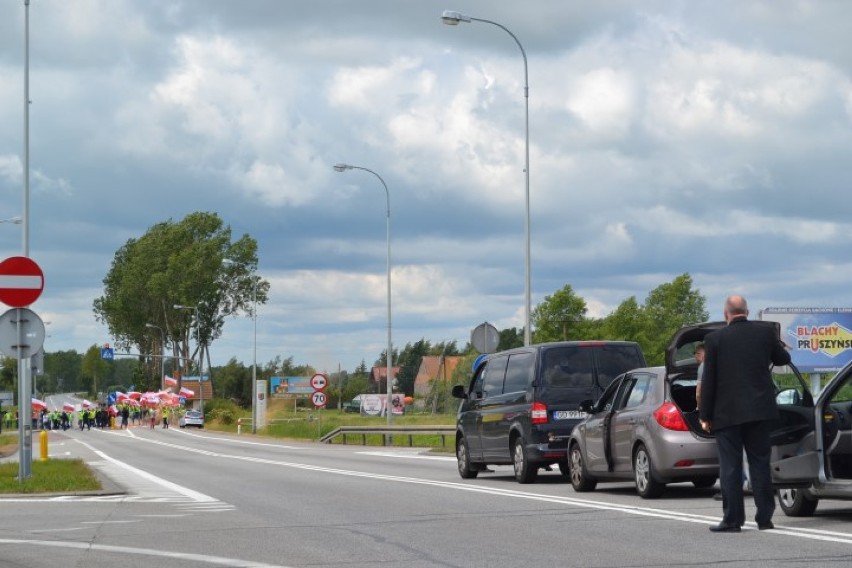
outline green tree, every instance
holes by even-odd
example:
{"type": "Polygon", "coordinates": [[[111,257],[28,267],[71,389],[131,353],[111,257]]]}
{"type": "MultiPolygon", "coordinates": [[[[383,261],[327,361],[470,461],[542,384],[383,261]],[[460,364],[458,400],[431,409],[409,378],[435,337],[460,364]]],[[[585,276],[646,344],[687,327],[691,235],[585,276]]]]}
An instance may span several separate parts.
{"type": "Polygon", "coordinates": [[[109,378],[107,375],[109,365],[107,361],[101,358],[101,347],[98,345],[92,345],[83,356],[81,364],[81,373],[84,379],[84,390],[94,396],[108,384],[109,378]]]}
{"type": "Polygon", "coordinates": [[[551,341],[576,340],[587,338],[590,326],[586,319],[587,307],[584,299],[575,294],[571,286],[566,284],[563,288],[551,295],[545,297],[543,301],[534,308],[531,319],[534,329],[534,342],[539,343],[551,341]]]}
{"type": "Polygon", "coordinates": [[[654,365],[664,364],[665,358],[665,350],[673,335],[677,330],[684,326],[707,321],[709,315],[705,308],[706,300],[697,289],[692,288],[693,282],[691,277],[687,272],[674,278],[672,282],[660,285],[649,293],[643,306],[645,329],[642,347],[649,364],[654,365]]]}
{"type": "MultiPolygon", "coordinates": [[[[269,283],[256,275],[257,259],[257,242],[246,234],[232,242],[231,231],[215,213],[195,212],[176,223],[171,220],[154,225],[142,237],[128,240],[116,253],[109,271],[104,280],[104,295],[94,300],[94,313],[99,322],[106,324],[118,347],[124,349],[135,347],[143,354],[158,352],[165,345],[173,345],[173,355],[179,357],[186,374],[199,352],[209,360],[209,346],[221,333],[225,318],[241,312],[251,313],[256,302],[260,304],[266,303],[269,283]],[[190,354],[190,339],[195,338],[195,351],[190,354]],[[188,310],[174,306],[189,306],[188,310]]],[[[147,362],[153,374],[159,375],[159,361],[154,357],[147,362]]]]}
{"type": "Polygon", "coordinates": [[[497,351],[501,351],[524,346],[523,328],[513,328],[507,328],[499,331],[499,339],[497,349],[497,351]]]}

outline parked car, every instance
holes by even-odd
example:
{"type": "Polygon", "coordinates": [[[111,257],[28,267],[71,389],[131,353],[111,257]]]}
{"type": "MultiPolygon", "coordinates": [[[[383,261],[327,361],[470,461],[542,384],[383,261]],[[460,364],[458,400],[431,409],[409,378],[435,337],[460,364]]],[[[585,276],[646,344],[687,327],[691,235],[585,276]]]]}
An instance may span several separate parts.
{"type": "Polygon", "coordinates": [[[474,478],[489,465],[513,465],[515,478],[521,483],[534,482],[540,468],[558,465],[563,475],[568,475],[567,442],[572,429],[586,414],[579,409],[580,401],[598,397],[614,378],[627,370],[645,365],[645,359],[638,344],[624,341],[580,341],[549,343],[519,348],[486,356],[476,368],[468,386],[456,385],[452,391],[453,396],[462,399],[457,416],[456,451],[459,475],[463,478],[474,478]]]}
{"type": "Polygon", "coordinates": [[[178,424],[180,428],[185,428],[191,426],[202,428],[204,427],[204,418],[202,413],[197,410],[188,410],[178,418],[178,424]]]}
{"type": "Polygon", "coordinates": [[[781,411],[781,422],[773,432],[771,467],[773,482],[778,489],[779,505],[787,516],[809,516],[814,513],[821,498],[852,500],[852,363],[848,363],[832,378],[818,396],[815,402],[804,381],[780,392],[778,398],[781,411]]]}
{"type": "Polygon", "coordinates": [[[638,494],[646,499],[660,496],[668,483],[689,481],[697,487],[713,487],[718,477],[718,460],[715,439],[701,429],[696,404],[697,362],[694,355],[696,345],[709,333],[724,326],[725,322],[711,322],[686,327],[675,333],[666,349],[666,366],[631,370],[613,381],[598,401],[586,400],[579,408],[590,415],[573,429],[569,442],[570,480],[575,491],[593,491],[599,482],[634,480],[638,494]]]}

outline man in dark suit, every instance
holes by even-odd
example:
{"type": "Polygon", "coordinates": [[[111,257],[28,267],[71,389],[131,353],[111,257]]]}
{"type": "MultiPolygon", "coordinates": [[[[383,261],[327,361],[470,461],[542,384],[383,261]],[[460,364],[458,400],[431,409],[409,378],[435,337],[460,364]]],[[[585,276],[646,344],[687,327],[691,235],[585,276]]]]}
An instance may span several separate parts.
{"type": "Polygon", "coordinates": [[[771,375],[771,365],[787,365],[791,359],[774,326],[747,320],[748,310],[746,300],[741,296],[730,296],[725,302],[724,315],[728,326],[706,336],[700,414],[702,428],[715,434],[720,464],[720,482],[723,501],[723,518],[721,524],[711,527],[712,532],[739,532],[745,521],[743,489],[743,448],[747,454],[754,499],[757,509],[755,520],[760,530],[775,528],[771,521],[775,506],[769,463],[771,450],[770,436],[771,422],[779,416],[775,398],[776,390],[771,375]]]}

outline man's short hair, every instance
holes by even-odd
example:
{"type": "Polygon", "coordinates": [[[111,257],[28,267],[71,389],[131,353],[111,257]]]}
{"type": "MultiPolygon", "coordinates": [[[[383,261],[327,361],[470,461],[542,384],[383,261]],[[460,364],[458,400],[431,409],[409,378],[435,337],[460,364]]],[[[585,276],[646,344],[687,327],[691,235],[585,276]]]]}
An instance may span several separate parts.
{"type": "Polygon", "coordinates": [[[730,316],[747,315],[748,313],[748,307],[746,299],[741,296],[729,296],[726,301],[725,306],[725,310],[730,316]]]}
{"type": "Polygon", "coordinates": [[[703,342],[699,342],[695,344],[694,351],[696,353],[700,351],[704,351],[705,350],[705,346],[703,342]]]}

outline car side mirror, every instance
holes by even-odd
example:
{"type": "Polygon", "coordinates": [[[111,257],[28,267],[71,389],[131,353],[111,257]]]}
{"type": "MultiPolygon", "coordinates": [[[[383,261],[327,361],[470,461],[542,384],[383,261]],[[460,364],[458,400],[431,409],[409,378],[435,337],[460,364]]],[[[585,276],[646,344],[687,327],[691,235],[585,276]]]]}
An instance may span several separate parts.
{"type": "Polygon", "coordinates": [[[451,395],[455,398],[463,399],[467,399],[468,397],[463,385],[454,385],[451,391],[451,395]]]}
{"type": "Polygon", "coordinates": [[[578,410],[582,412],[591,413],[594,407],[594,401],[590,400],[582,400],[578,406],[578,410]]]}

